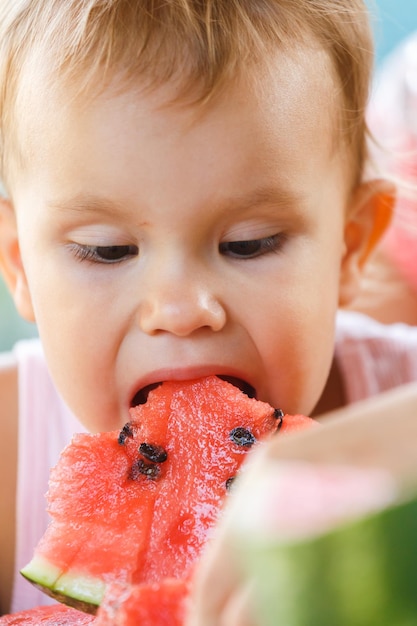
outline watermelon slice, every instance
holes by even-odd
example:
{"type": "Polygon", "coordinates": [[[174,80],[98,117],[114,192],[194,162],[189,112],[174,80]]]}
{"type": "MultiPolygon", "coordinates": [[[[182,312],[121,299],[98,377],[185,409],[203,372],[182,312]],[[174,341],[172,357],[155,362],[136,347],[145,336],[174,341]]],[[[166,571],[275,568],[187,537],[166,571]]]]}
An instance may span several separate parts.
{"type": "Polygon", "coordinates": [[[255,585],[256,623],[260,626],[283,624],[294,626],[412,626],[417,624],[417,455],[416,385],[412,384],[359,404],[323,420],[321,429],[309,429],[295,437],[275,439],[272,445],[257,451],[251,459],[252,469],[241,476],[241,488],[229,504],[228,534],[223,539],[232,561],[234,557],[255,585]]]}
{"type": "MultiPolygon", "coordinates": [[[[297,462],[292,466],[284,463],[278,468],[273,490],[269,489],[268,501],[258,507],[254,519],[252,507],[238,507],[234,521],[236,551],[255,586],[256,613],[258,626],[274,626],[278,624],[334,626],[410,626],[417,623],[417,497],[400,500],[391,477],[382,471],[365,468],[303,464],[297,462]]],[[[264,497],[257,491],[246,491],[246,498],[256,497],[258,506],[264,497]]]]}
{"type": "Polygon", "coordinates": [[[96,619],[92,616],[61,604],[57,604],[52,606],[43,606],[13,614],[0,616],[0,626],[6,626],[18,625],[25,626],[86,626],[94,623],[96,619]]]}
{"type": "Polygon", "coordinates": [[[228,382],[212,376],[203,379],[185,382],[167,382],[150,392],[146,403],[131,409],[131,420],[119,431],[94,435],[78,434],[64,451],[58,464],[51,474],[48,498],[51,523],[36,549],[33,559],[21,572],[25,577],[53,597],[80,610],[95,613],[110,583],[151,585],[166,579],[187,580],[216,519],[231,483],[253,444],[278,430],[290,428],[291,420],[298,426],[315,423],[308,418],[283,416],[282,412],[247,396],[228,382]]]}

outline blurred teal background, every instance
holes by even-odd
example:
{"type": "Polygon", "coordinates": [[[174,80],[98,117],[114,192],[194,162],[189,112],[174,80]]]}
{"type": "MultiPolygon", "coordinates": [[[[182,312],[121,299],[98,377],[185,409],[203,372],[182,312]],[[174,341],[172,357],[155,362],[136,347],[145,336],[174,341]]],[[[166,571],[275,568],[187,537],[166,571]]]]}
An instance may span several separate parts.
{"type": "Polygon", "coordinates": [[[17,314],[13,303],[2,280],[0,280],[0,352],[10,348],[18,338],[28,337],[36,335],[36,327],[32,324],[24,322],[17,314]]]}
{"type": "Polygon", "coordinates": [[[384,57],[403,39],[414,30],[417,30],[417,0],[366,0],[373,16],[375,38],[377,59],[377,64],[380,64],[384,57]]]}
{"type": "MultiPolygon", "coordinates": [[[[417,30],[417,0],[367,0],[373,19],[376,47],[376,55],[377,67],[396,44],[414,30],[417,30]]],[[[17,315],[12,302],[3,283],[0,278],[0,350],[9,349],[17,339],[35,335],[37,330],[33,325],[23,322],[17,315]]]]}

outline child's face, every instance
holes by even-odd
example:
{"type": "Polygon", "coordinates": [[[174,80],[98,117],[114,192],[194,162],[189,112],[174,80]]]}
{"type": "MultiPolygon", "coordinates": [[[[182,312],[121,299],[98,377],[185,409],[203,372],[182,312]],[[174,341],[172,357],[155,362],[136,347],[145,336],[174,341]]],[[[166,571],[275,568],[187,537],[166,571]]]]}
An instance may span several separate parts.
{"type": "Polygon", "coordinates": [[[242,379],[254,387],[257,397],[289,412],[310,413],[322,390],[332,357],[334,316],[338,303],[342,261],[345,253],[344,228],[349,182],[341,153],[336,152],[330,71],[322,54],[309,51],[307,55],[279,56],[271,62],[272,72],[229,89],[206,110],[179,104],[161,107],[174,92],[164,88],[145,95],[134,89],[105,92],[83,106],[49,91],[33,108],[27,130],[29,161],[16,179],[13,192],[23,264],[30,291],[30,301],[53,376],[70,406],[90,430],[116,428],[128,420],[128,409],[139,389],[165,379],[185,379],[213,373],[242,379]]]}

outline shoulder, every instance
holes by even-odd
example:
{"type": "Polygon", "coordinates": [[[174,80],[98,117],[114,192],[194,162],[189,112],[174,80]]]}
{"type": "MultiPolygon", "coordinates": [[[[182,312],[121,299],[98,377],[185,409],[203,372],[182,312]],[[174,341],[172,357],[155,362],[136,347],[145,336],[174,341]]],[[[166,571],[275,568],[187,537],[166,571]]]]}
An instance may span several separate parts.
{"type": "Polygon", "coordinates": [[[392,324],[382,324],[363,314],[346,312],[338,314],[336,333],[336,346],[335,353],[337,362],[340,369],[348,402],[358,401],[407,383],[417,381],[417,327],[400,323],[392,324]]]}
{"type": "Polygon", "coordinates": [[[11,352],[9,353],[0,353],[0,451],[7,446],[8,434],[16,430],[18,414],[18,369],[16,356],[11,352]]]}
{"type": "Polygon", "coordinates": [[[0,354],[0,472],[2,477],[0,491],[2,506],[2,514],[0,518],[0,561],[2,565],[0,573],[0,610],[8,610],[11,596],[11,584],[13,572],[15,536],[15,510],[16,500],[18,429],[18,383],[17,362],[13,353],[0,354]]]}
{"type": "Polygon", "coordinates": [[[0,353],[0,466],[9,465],[13,459],[15,466],[17,455],[17,435],[18,413],[18,370],[16,356],[12,353],[0,353]]]}
{"type": "Polygon", "coordinates": [[[350,344],[359,343],[371,343],[375,345],[379,344],[383,347],[390,348],[402,348],[408,352],[415,353],[415,349],[417,345],[417,327],[403,323],[383,323],[379,322],[365,314],[351,311],[339,311],[337,316],[336,333],[336,345],[346,343],[350,344]]]}

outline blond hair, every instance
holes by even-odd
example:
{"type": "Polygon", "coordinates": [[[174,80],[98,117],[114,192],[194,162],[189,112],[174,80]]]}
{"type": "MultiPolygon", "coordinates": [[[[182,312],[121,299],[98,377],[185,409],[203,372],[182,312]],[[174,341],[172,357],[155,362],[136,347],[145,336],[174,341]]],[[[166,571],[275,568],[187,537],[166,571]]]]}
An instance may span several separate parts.
{"type": "Polygon", "coordinates": [[[366,153],[365,112],[373,59],[372,40],[367,11],[363,0],[0,0],[0,150],[1,176],[5,176],[9,154],[13,154],[16,120],[16,100],[23,74],[29,65],[33,76],[34,59],[41,63],[47,59],[54,79],[70,80],[81,89],[104,83],[116,71],[125,73],[126,79],[144,78],[152,85],[158,85],[175,77],[180,79],[182,95],[198,86],[200,98],[205,100],[245,68],[257,66],[271,50],[313,37],[328,53],[338,78],[341,104],[340,128],[344,138],[352,148],[357,177],[361,175],[366,153]]]}

